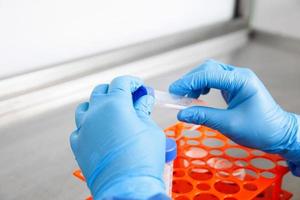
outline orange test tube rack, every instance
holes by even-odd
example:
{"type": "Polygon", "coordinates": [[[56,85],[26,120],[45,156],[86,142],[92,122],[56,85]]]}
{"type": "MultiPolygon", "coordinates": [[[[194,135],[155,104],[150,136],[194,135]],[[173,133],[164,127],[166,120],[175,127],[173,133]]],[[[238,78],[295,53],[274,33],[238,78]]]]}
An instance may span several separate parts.
{"type": "MultiPolygon", "coordinates": [[[[285,162],[280,156],[263,152],[238,145],[217,131],[203,126],[194,126],[183,123],[178,123],[164,130],[167,136],[175,139],[177,144],[178,152],[174,165],[172,195],[172,199],[177,200],[286,200],[291,199],[292,194],[281,189],[282,180],[284,175],[288,172],[288,168],[285,162]]],[[[80,170],[75,170],[73,175],[82,181],[86,181],[80,170]]],[[[87,200],[92,200],[92,197],[88,197],[87,200]]]]}

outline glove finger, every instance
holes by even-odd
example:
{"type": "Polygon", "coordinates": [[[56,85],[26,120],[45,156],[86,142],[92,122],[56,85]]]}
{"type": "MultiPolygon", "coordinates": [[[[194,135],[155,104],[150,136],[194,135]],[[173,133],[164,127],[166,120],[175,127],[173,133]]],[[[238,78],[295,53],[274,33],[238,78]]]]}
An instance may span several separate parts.
{"type": "Polygon", "coordinates": [[[149,95],[146,95],[141,97],[134,103],[134,107],[139,117],[145,119],[149,118],[150,113],[151,114],[153,106],[155,102],[155,100],[153,96],[149,95]]]}
{"type": "Polygon", "coordinates": [[[202,90],[202,94],[205,95],[209,93],[210,92],[210,88],[205,88],[202,90]]]}
{"type": "Polygon", "coordinates": [[[191,98],[196,98],[196,99],[200,97],[201,94],[205,95],[209,93],[210,89],[211,88],[203,88],[205,89],[193,91],[188,94],[187,96],[191,98]]]}
{"type": "Polygon", "coordinates": [[[93,90],[90,96],[90,102],[91,104],[95,102],[96,100],[100,99],[100,97],[106,94],[107,94],[109,86],[108,84],[101,84],[97,86],[93,89],[93,90]]]}
{"type": "Polygon", "coordinates": [[[109,86],[108,94],[118,94],[122,93],[126,95],[130,96],[130,100],[132,96],[132,93],[138,89],[143,83],[144,82],[140,79],[136,77],[130,76],[121,76],[112,80],[111,84],[109,86]]]}
{"type": "Polygon", "coordinates": [[[84,103],[79,104],[76,109],[75,114],[75,121],[77,128],[79,128],[83,118],[85,114],[89,107],[89,103],[88,102],[84,102],[84,103]]]}
{"type": "Polygon", "coordinates": [[[77,130],[76,130],[72,132],[69,139],[71,148],[73,152],[76,152],[77,151],[77,147],[78,141],[77,142],[78,138],[78,134],[77,130]]]}
{"type": "Polygon", "coordinates": [[[244,82],[237,76],[235,76],[234,72],[228,71],[224,71],[224,70],[219,72],[211,71],[200,71],[196,73],[190,75],[176,81],[170,86],[170,89],[173,93],[175,90],[177,94],[183,96],[191,92],[192,91],[198,90],[202,90],[206,88],[213,88],[223,90],[225,90],[229,92],[234,92],[236,88],[240,88],[240,86],[242,86],[244,82]]]}
{"type": "Polygon", "coordinates": [[[231,100],[231,96],[228,92],[223,90],[222,92],[221,90],[221,94],[223,98],[227,104],[228,105],[231,100]]]}
{"type": "Polygon", "coordinates": [[[194,106],[195,107],[190,107],[180,111],[177,116],[177,117],[180,121],[184,121],[184,122],[196,124],[208,126],[209,127],[218,130],[222,132],[226,129],[226,120],[227,110],[212,108],[208,107],[194,106]]]}
{"type": "Polygon", "coordinates": [[[198,97],[202,94],[203,90],[194,90],[196,91],[192,91],[186,95],[188,96],[186,97],[195,98],[200,98],[198,97]]]}
{"type": "MultiPolygon", "coordinates": [[[[185,75],[180,79],[179,79],[171,84],[169,88],[170,93],[172,93],[183,96],[190,93],[190,91],[187,91],[185,87],[181,86],[181,82],[184,82],[184,80],[190,77],[195,74],[199,73],[200,72],[204,72],[209,71],[209,72],[217,74],[218,73],[222,73],[225,71],[232,71],[236,68],[232,66],[224,64],[220,62],[210,59],[208,60],[207,60],[202,64],[198,67],[194,69],[185,75]]],[[[201,94],[206,94],[209,92],[209,88],[201,88],[197,90],[202,90],[201,94]]]]}

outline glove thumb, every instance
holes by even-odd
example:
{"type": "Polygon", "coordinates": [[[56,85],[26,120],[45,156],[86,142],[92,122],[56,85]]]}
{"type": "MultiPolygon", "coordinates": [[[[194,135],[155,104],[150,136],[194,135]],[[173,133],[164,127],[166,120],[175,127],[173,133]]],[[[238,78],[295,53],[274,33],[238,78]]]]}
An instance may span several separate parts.
{"type": "Polygon", "coordinates": [[[180,111],[177,116],[178,120],[189,123],[204,125],[211,128],[219,131],[222,132],[226,129],[226,124],[227,119],[226,114],[227,110],[198,106],[193,106],[180,111]]]}
{"type": "Polygon", "coordinates": [[[146,95],[141,97],[134,103],[134,107],[139,117],[144,119],[148,119],[150,114],[151,114],[154,103],[154,97],[150,95],[146,95]]]}

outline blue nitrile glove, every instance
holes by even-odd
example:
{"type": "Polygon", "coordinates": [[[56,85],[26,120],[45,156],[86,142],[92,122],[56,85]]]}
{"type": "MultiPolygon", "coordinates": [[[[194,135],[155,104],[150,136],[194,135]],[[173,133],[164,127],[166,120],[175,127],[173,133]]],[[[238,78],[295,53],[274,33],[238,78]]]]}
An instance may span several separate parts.
{"type": "Polygon", "coordinates": [[[293,163],[300,164],[300,132],[299,128],[300,120],[299,116],[282,110],[278,104],[273,99],[263,84],[251,70],[244,68],[240,68],[225,64],[212,60],[207,60],[201,65],[170,85],[169,92],[179,95],[187,95],[193,97],[199,97],[199,95],[208,93],[210,88],[215,88],[221,90],[223,96],[228,105],[228,109],[220,109],[198,106],[185,109],[178,113],[178,120],[196,124],[202,124],[212,128],[218,130],[239,144],[253,148],[260,149],[269,153],[279,153],[288,160],[293,163]]]}
{"type": "Polygon", "coordinates": [[[133,104],[132,94],[136,89],[142,85],[142,81],[136,78],[128,76],[123,76],[113,80],[110,85],[104,84],[95,88],[91,95],[89,103],[84,103],[78,106],[76,113],[76,122],[77,128],[70,137],[70,141],[73,152],[86,180],[94,199],[104,199],[114,197],[133,199],[146,199],[156,194],[164,193],[163,173],[165,158],[165,135],[149,116],[154,100],[152,96],[147,95],[142,97],[133,104]]]}

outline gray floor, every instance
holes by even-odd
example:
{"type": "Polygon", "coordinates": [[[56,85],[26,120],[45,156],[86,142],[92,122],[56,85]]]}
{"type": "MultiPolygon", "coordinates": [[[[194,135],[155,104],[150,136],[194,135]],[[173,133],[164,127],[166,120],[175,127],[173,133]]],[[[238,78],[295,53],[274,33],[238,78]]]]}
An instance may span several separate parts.
{"type": "MultiPolygon", "coordinates": [[[[84,199],[88,194],[86,187],[80,182],[74,179],[71,175],[72,171],[76,166],[69,145],[69,135],[74,127],[73,112],[75,105],[71,105],[61,110],[55,110],[42,116],[7,127],[0,130],[1,137],[0,144],[0,156],[1,160],[0,167],[0,199],[10,200],[17,199],[84,199]]],[[[242,66],[246,66],[253,69],[264,82],[276,100],[286,109],[300,114],[300,56],[293,52],[275,46],[263,44],[253,41],[246,46],[232,53],[220,56],[219,59],[229,63],[242,66]]],[[[146,82],[159,89],[166,89],[168,84],[192,67],[187,67],[186,69],[162,75],[146,82]]],[[[154,118],[160,126],[165,127],[176,121],[176,112],[163,109],[156,109],[154,113],[154,118]]],[[[289,175],[285,177],[285,187],[296,195],[294,199],[300,199],[300,193],[299,189],[300,179],[289,175]]],[[[202,98],[206,100],[212,105],[223,107],[224,103],[217,92],[214,91],[209,95],[202,98]]]]}

